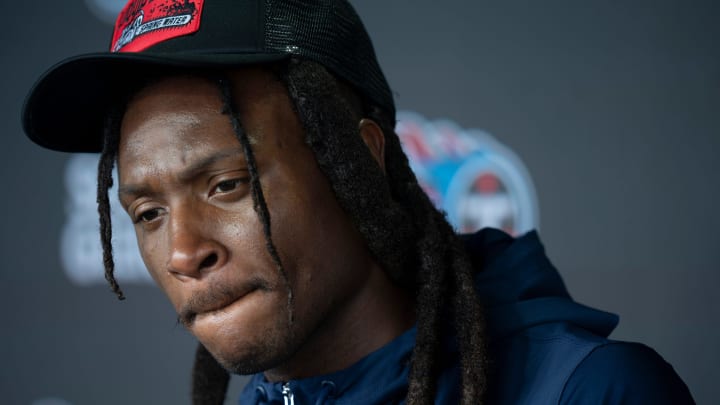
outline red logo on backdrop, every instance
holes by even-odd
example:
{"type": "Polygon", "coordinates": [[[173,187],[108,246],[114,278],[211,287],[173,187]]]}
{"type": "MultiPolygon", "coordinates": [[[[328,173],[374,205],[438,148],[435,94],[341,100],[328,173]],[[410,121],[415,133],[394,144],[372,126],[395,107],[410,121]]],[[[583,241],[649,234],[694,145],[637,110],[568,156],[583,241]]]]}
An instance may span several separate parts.
{"type": "Polygon", "coordinates": [[[195,33],[200,29],[200,19],[204,0],[137,0],[129,2],[119,15],[116,23],[111,44],[111,52],[136,52],[144,50],[158,43],[177,37],[195,33]]]}

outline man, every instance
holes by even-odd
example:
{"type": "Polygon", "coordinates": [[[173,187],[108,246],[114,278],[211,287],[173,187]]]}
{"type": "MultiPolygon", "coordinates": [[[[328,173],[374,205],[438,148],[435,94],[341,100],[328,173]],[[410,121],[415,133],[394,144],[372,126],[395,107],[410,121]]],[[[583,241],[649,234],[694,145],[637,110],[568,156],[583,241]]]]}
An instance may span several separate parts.
{"type": "Polygon", "coordinates": [[[591,403],[692,403],[686,387],[666,362],[645,346],[606,340],[617,317],[573,303],[533,232],[516,240],[498,231],[485,230],[461,240],[420,189],[394,134],[395,109],[391,92],[378,65],[368,36],[350,4],[336,0],[152,1],[130,0],[117,21],[109,53],[86,55],[64,61],[41,78],[29,96],[24,113],[25,131],[39,145],[62,151],[101,152],[98,179],[98,200],[106,276],[116,294],[124,296],[114,278],[108,193],[114,164],[118,167],[119,199],[134,223],[141,254],[149,272],[177,310],[180,321],[200,340],[193,378],[195,403],[221,403],[224,397],[229,372],[254,375],[240,398],[240,403],[591,403]]]}

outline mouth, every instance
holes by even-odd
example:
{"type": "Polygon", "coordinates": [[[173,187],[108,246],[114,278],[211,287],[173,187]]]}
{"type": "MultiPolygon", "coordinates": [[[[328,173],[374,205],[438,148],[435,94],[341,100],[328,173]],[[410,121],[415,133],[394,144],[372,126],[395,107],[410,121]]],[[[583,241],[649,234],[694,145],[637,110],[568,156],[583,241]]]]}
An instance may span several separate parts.
{"type": "Polygon", "coordinates": [[[265,288],[264,284],[259,281],[254,281],[235,287],[224,285],[214,285],[204,291],[193,294],[179,312],[178,317],[178,323],[182,324],[187,328],[192,327],[198,317],[203,317],[215,315],[222,313],[226,309],[256,290],[265,288]]]}

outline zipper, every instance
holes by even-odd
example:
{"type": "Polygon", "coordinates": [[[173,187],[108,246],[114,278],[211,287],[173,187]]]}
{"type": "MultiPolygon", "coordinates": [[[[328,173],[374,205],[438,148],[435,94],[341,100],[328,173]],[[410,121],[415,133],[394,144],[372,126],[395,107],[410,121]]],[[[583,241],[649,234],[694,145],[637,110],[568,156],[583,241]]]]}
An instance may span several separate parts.
{"type": "Polygon", "coordinates": [[[290,388],[289,382],[286,382],[282,387],[282,392],[284,400],[284,405],[295,405],[294,400],[294,396],[290,388]]]}

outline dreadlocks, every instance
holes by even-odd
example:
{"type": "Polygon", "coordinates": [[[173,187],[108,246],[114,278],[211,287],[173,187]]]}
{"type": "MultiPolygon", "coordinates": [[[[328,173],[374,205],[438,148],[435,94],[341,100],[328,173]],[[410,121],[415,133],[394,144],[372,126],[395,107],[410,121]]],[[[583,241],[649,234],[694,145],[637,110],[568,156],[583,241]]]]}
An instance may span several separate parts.
{"type": "Polygon", "coordinates": [[[118,149],[121,115],[118,108],[113,108],[107,117],[104,130],[103,144],[103,148],[98,167],[97,196],[101,241],[103,253],[103,261],[105,272],[105,277],[110,285],[113,292],[117,295],[119,300],[124,300],[124,295],[117,282],[114,276],[114,264],[112,244],[112,231],[110,209],[110,203],[108,194],[108,190],[112,187],[113,183],[112,173],[118,149]]]}
{"type": "MultiPolygon", "coordinates": [[[[320,168],[327,177],[339,203],[362,235],[372,253],[393,280],[415,295],[418,331],[410,371],[407,404],[433,404],[437,378],[439,346],[445,324],[443,319],[450,315],[460,353],[462,404],[480,404],[486,389],[486,357],[482,311],[473,283],[472,267],[461,243],[448,223],[423,192],[410,168],[394,129],[394,121],[387,113],[361,99],[318,64],[306,61],[292,60],[277,73],[287,89],[294,108],[305,130],[306,142],[312,150],[320,168]],[[362,116],[375,120],[385,134],[385,172],[380,168],[357,133],[357,122],[362,116]]],[[[293,297],[289,282],[271,235],[271,220],[263,195],[251,145],[235,112],[230,82],[221,78],[218,82],[224,112],[229,118],[248,162],[254,208],[262,223],[268,252],[287,283],[290,322],[292,318],[293,297]]],[[[98,177],[98,202],[106,278],[122,300],[122,294],[114,278],[112,254],[108,190],[112,183],[112,167],[117,154],[120,114],[111,114],[107,121],[98,177]]],[[[193,376],[193,401],[197,404],[222,404],[229,378],[201,345],[197,353],[193,376]]]]}
{"type": "Polygon", "coordinates": [[[314,63],[293,61],[287,70],[286,84],[295,108],[306,131],[307,141],[313,150],[321,170],[329,179],[338,201],[355,223],[372,252],[392,278],[416,293],[417,337],[409,381],[408,404],[429,404],[434,402],[441,312],[445,306],[444,297],[452,297],[451,307],[461,355],[463,404],[479,404],[486,387],[485,370],[486,361],[482,313],[472,280],[472,268],[454,231],[419,186],[394,131],[394,124],[380,109],[368,107],[365,115],[377,122],[385,134],[385,176],[369,154],[357,131],[350,102],[344,97],[336,79],[322,67],[314,63]]]}

